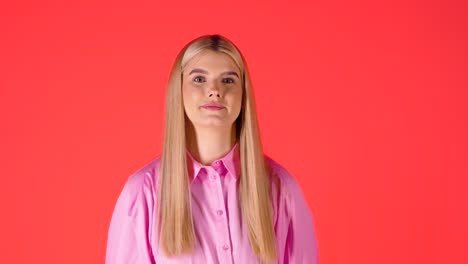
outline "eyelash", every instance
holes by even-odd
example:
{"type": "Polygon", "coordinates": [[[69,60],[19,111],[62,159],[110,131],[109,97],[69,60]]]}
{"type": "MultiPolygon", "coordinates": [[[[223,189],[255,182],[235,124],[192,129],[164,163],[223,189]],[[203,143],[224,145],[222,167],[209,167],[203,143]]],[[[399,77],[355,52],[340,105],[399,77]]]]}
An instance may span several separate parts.
{"type": "MultiPolygon", "coordinates": [[[[225,80],[229,80],[231,82],[227,82],[227,84],[231,84],[236,82],[235,81],[233,78],[224,78],[223,81],[225,80]]],[[[199,78],[203,78],[204,80],[204,77],[202,76],[196,76],[193,80],[194,82],[198,82],[199,81],[195,81],[199,78]]]]}
{"type": "Polygon", "coordinates": [[[195,81],[199,78],[204,78],[200,76],[198,76],[193,79],[196,83],[198,81],[195,81]]]}

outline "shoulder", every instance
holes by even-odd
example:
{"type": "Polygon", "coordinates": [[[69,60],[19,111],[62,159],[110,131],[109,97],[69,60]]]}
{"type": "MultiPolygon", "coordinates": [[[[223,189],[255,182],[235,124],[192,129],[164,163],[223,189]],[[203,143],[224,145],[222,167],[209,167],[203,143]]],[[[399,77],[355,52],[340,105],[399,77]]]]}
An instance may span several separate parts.
{"type": "Polygon", "coordinates": [[[160,156],[157,156],[139,168],[130,175],[128,179],[130,183],[137,184],[141,184],[145,182],[145,181],[149,181],[153,182],[158,179],[157,178],[159,174],[160,160],[160,156]]]}
{"type": "Polygon", "coordinates": [[[301,240],[310,242],[311,237],[315,238],[314,223],[311,211],[301,187],[295,179],[286,168],[271,158],[267,156],[266,161],[270,168],[271,173],[273,179],[277,178],[278,184],[272,184],[272,191],[273,207],[275,210],[275,223],[277,223],[284,228],[289,228],[288,223],[292,222],[301,233],[303,234],[295,236],[302,237],[301,240]]]}
{"type": "Polygon", "coordinates": [[[264,155],[266,163],[269,167],[271,176],[274,180],[276,177],[276,181],[279,186],[278,186],[283,194],[290,196],[296,193],[300,189],[299,185],[295,179],[286,168],[268,155],[264,155]]]}
{"type": "Polygon", "coordinates": [[[269,167],[270,173],[278,179],[279,184],[279,188],[273,188],[273,203],[275,211],[275,230],[278,240],[281,244],[284,251],[281,252],[282,256],[290,263],[318,263],[317,244],[314,221],[312,214],[304,195],[298,183],[285,167],[281,165],[270,157],[266,156],[265,160],[269,167]]]}
{"type": "Polygon", "coordinates": [[[127,197],[131,199],[142,198],[154,200],[155,196],[156,188],[156,184],[159,173],[160,158],[159,156],[154,158],[148,162],[137,169],[129,175],[125,184],[123,188],[122,195],[127,197]]]}
{"type": "Polygon", "coordinates": [[[107,261],[114,263],[124,263],[122,261],[133,259],[137,262],[138,259],[142,260],[143,255],[139,256],[141,248],[146,247],[152,237],[153,229],[153,225],[148,224],[153,222],[155,210],[154,209],[156,199],[154,184],[157,175],[159,164],[159,158],[155,158],[141,166],[129,175],[125,183],[114,207],[108,234],[107,261]]]}

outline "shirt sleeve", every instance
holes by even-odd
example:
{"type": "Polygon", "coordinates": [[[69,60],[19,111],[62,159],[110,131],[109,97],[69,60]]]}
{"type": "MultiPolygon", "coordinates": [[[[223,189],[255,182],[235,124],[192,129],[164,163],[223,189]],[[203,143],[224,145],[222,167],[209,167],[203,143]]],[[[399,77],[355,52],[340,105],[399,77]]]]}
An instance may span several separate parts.
{"type": "Polygon", "coordinates": [[[288,185],[289,193],[289,197],[288,201],[290,212],[290,217],[287,234],[285,253],[286,257],[289,261],[289,263],[306,264],[318,264],[318,255],[317,242],[313,217],[300,188],[296,181],[291,177],[289,177],[288,185]]]}
{"type": "Polygon", "coordinates": [[[156,264],[151,250],[150,227],[152,212],[153,201],[149,180],[147,175],[141,172],[137,172],[129,177],[122,190],[116,203],[112,216],[108,232],[108,237],[106,255],[106,264],[156,264]]]}

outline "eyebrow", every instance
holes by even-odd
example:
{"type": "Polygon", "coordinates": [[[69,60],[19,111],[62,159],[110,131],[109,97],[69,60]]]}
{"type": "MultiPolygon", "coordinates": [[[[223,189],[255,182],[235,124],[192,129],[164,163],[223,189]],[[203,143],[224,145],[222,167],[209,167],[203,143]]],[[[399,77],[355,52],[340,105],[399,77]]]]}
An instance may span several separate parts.
{"type": "MultiPolygon", "coordinates": [[[[189,74],[190,75],[196,73],[208,74],[208,72],[206,70],[198,68],[194,68],[196,69],[191,70],[189,74]]],[[[223,75],[233,75],[237,77],[238,78],[240,78],[237,72],[233,71],[226,71],[221,74],[223,75]]]]}

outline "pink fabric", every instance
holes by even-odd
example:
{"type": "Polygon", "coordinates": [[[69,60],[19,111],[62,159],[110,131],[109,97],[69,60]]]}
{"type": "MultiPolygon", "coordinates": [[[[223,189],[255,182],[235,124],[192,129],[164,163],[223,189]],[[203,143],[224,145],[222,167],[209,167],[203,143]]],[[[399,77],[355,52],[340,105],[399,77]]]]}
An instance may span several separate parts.
{"type": "MultiPolygon", "coordinates": [[[[160,157],[158,157],[129,177],[116,203],[109,228],[106,257],[106,264],[127,264],[131,263],[146,264],[155,263],[159,264],[178,263],[191,264],[239,263],[244,264],[261,263],[251,249],[246,226],[241,215],[238,199],[238,185],[240,172],[239,153],[239,146],[237,142],[229,153],[209,166],[205,166],[196,161],[187,150],[191,186],[193,219],[197,238],[195,251],[191,254],[170,258],[163,255],[154,236],[155,204],[157,196],[156,190],[160,157]]],[[[272,173],[276,173],[280,180],[279,189],[276,184],[272,183],[272,205],[274,209],[274,227],[277,239],[278,257],[277,263],[301,263],[314,264],[318,263],[317,244],[313,218],[302,192],[294,178],[279,164],[265,155],[266,160],[272,168],[272,173]]]]}

